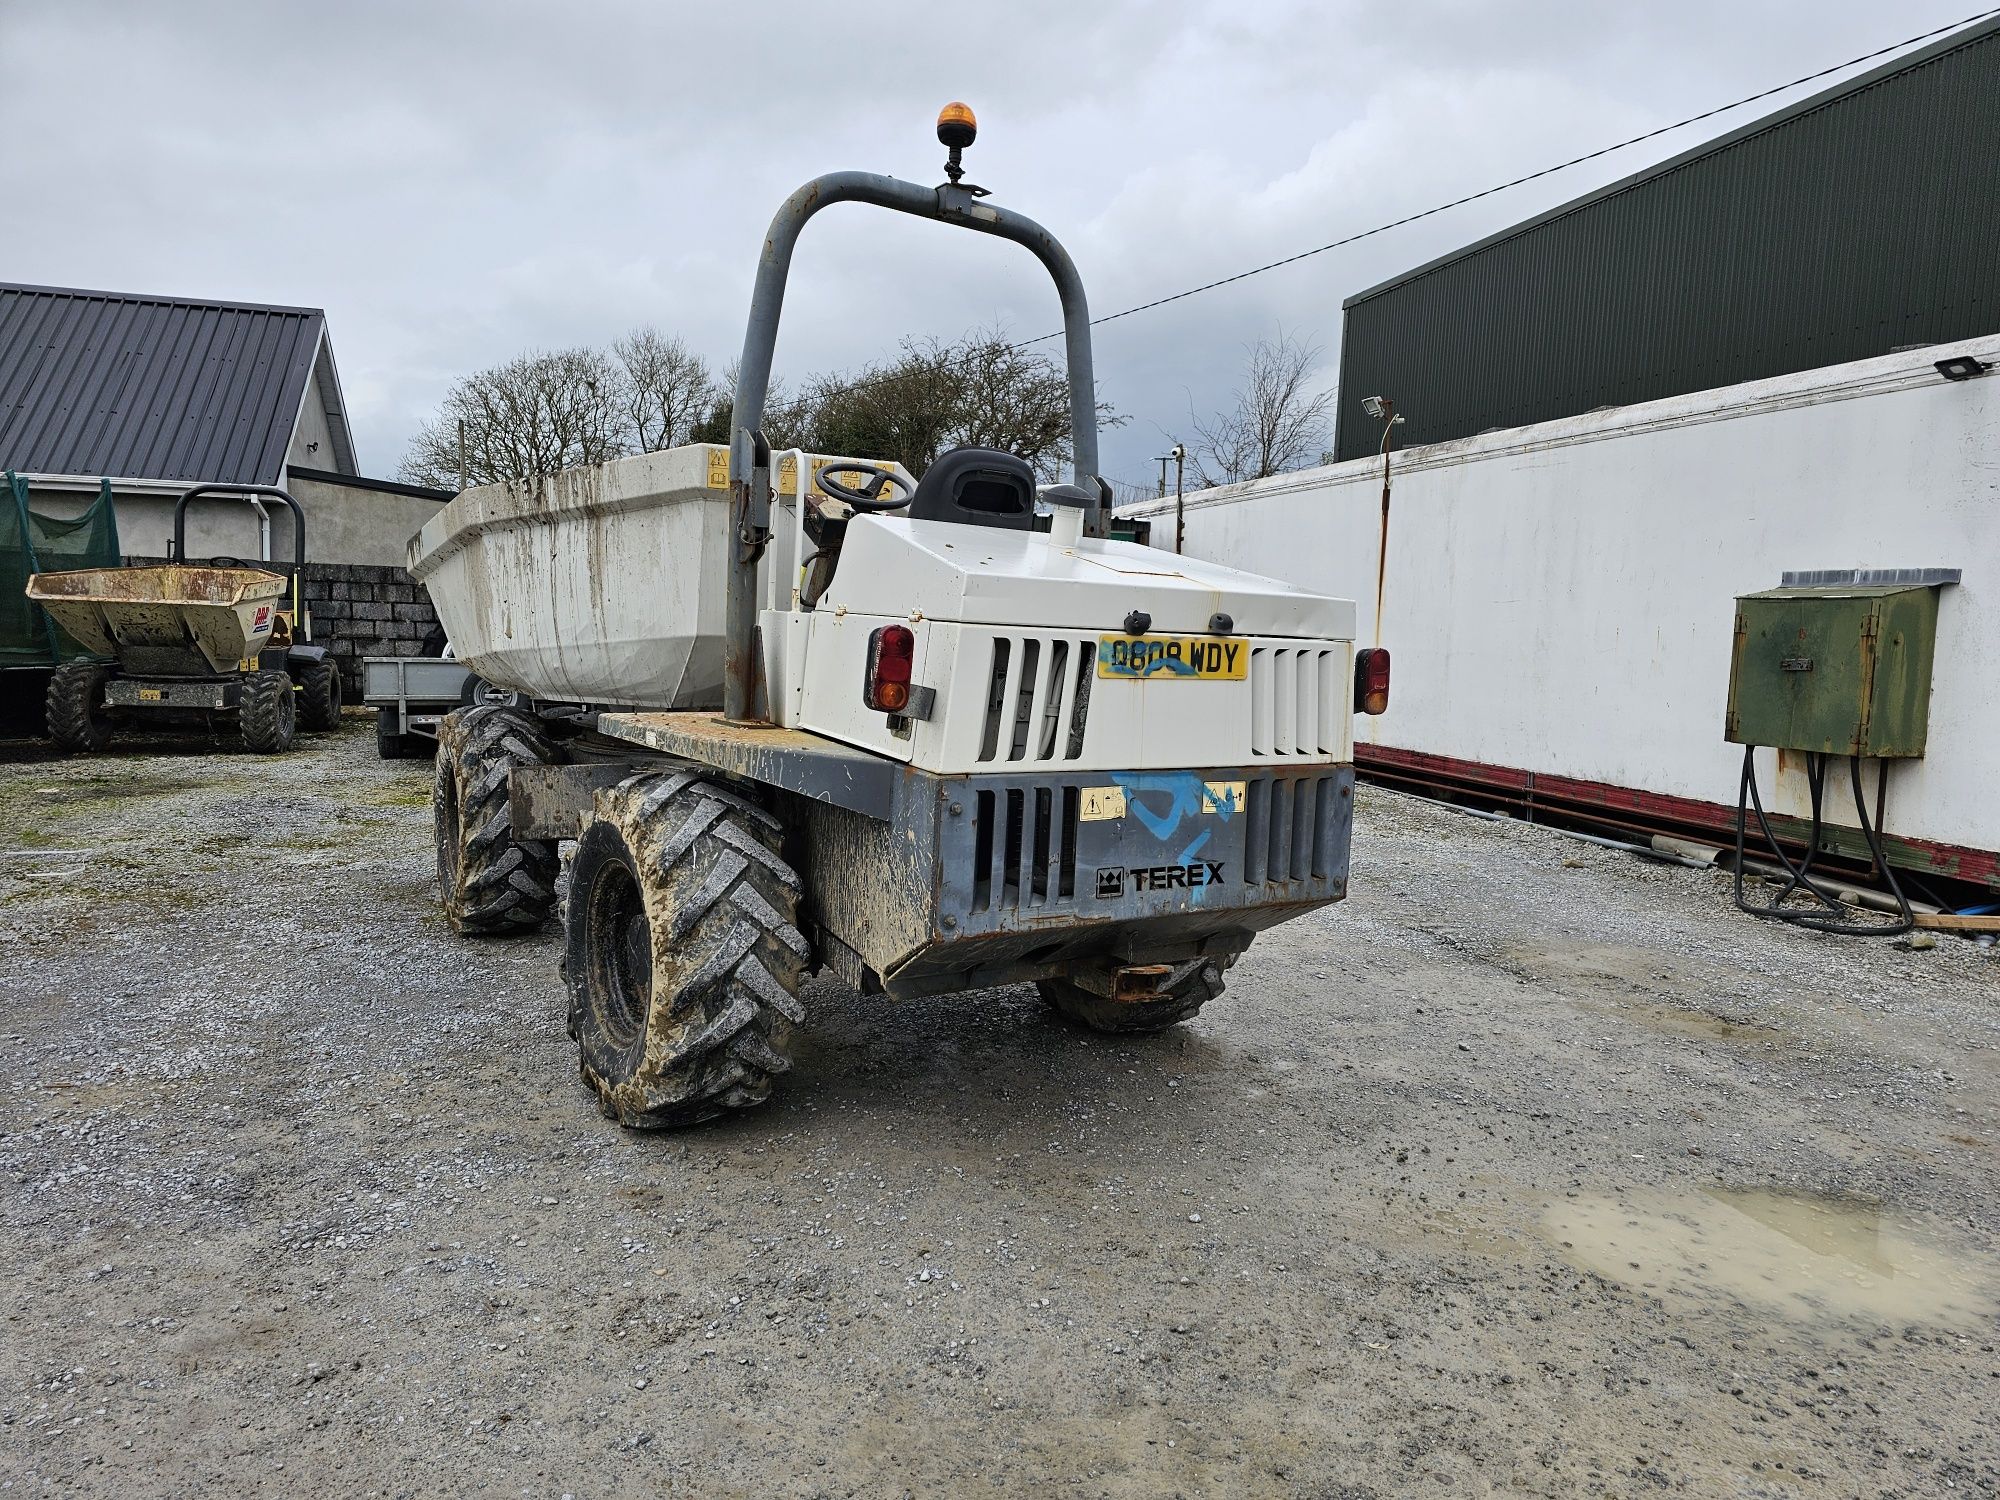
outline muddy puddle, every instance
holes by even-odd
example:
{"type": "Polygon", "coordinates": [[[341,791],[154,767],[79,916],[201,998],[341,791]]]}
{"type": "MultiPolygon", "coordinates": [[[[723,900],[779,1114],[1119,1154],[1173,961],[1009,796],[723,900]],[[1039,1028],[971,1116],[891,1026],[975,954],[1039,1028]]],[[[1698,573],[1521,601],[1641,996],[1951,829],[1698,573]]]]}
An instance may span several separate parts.
{"type": "Polygon", "coordinates": [[[1848,1319],[1877,1324],[1925,1323],[1963,1329],[1980,1324],[2000,1310],[2000,1262],[1961,1243],[1944,1228],[1898,1217],[1863,1201],[1720,1187],[1688,1194],[1659,1192],[1567,1199],[1548,1207],[1542,1230],[1569,1259],[1604,1277],[1682,1307],[1725,1300],[1799,1321],[1848,1319]]]}

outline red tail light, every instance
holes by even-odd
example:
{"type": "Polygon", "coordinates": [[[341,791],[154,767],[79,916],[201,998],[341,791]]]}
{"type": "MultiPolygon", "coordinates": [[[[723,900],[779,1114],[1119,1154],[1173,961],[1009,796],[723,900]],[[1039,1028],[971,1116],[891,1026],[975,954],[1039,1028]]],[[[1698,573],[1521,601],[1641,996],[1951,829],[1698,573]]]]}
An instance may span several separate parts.
{"type": "Polygon", "coordinates": [[[1387,649],[1377,647],[1358,650],[1355,659],[1355,711],[1370,715],[1379,715],[1385,712],[1389,702],[1391,659],[1387,649]]]}
{"type": "Polygon", "coordinates": [[[876,628],[870,636],[863,696],[867,708],[893,714],[901,713],[909,706],[914,654],[914,634],[906,625],[894,624],[876,628]]]}

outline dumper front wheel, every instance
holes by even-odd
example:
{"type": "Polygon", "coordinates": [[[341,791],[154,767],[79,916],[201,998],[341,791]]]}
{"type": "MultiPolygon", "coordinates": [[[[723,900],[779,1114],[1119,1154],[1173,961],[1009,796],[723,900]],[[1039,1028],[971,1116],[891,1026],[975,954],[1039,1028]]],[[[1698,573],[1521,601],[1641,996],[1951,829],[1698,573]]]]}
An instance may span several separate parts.
{"type": "Polygon", "coordinates": [[[674,1128],[761,1103],[789,1064],[790,1043],[805,1014],[798,997],[810,948],[796,926],[800,879],[781,856],[781,826],[772,815],[726,787],[688,772],[639,775],[598,793],[572,865],[564,965],[570,1000],[570,1027],[579,1044],[581,1073],[606,1115],[634,1128],[674,1128]]]}
{"type": "Polygon", "coordinates": [[[105,704],[106,690],[112,670],[101,663],[69,662],[55,668],[45,698],[46,723],[50,737],[58,749],[71,753],[94,753],[103,749],[111,737],[116,723],[105,704]]]}
{"type": "Polygon", "coordinates": [[[1196,960],[1176,967],[1153,998],[1141,1000],[1114,1000],[1065,979],[1046,979],[1038,982],[1043,1001],[1067,1019],[1095,1030],[1110,1033],[1142,1033],[1162,1030],[1191,1018],[1207,1003],[1221,994],[1224,986],[1220,964],[1210,960],[1196,960]]]}
{"type": "Polygon", "coordinates": [[[280,671],[257,671],[247,675],[242,682],[238,711],[238,727],[245,746],[256,753],[281,753],[289,749],[294,741],[297,718],[296,694],[290,675],[280,671]]]}
{"type": "Polygon", "coordinates": [[[493,707],[481,707],[452,713],[440,724],[434,776],[434,825],[440,897],[453,930],[462,936],[534,929],[554,911],[558,857],[556,841],[523,839],[514,834],[509,801],[509,777],[517,767],[555,763],[560,754],[532,719],[520,713],[493,707]]]}

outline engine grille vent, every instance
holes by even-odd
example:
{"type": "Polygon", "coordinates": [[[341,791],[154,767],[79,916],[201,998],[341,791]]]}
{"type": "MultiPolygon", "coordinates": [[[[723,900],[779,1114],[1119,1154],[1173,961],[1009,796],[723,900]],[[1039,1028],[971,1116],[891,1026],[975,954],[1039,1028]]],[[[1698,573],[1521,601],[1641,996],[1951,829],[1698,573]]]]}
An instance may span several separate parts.
{"type": "Polygon", "coordinates": [[[972,911],[1039,907],[1074,899],[1080,790],[1073,786],[1028,786],[978,791],[975,798],[975,842],[972,911]]]}
{"type": "Polygon", "coordinates": [[[977,760],[983,763],[1056,764],[1082,756],[1095,663],[1093,642],[1063,637],[1002,637],[993,638],[984,726],[977,760]]]}
{"type": "Polygon", "coordinates": [[[1245,884],[1261,885],[1330,877],[1335,853],[1333,837],[1339,809],[1339,777],[1251,779],[1246,789],[1246,844],[1243,864],[1245,884]]]}
{"type": "Polygon", "coordinates": [[[1346,653],[1337,647],[1254,647],[1249,670],[1251,685],[1251,755],[1264,759],[1325,756],[1338,752],[1343,721],[1341,667],[1346,653]]]}

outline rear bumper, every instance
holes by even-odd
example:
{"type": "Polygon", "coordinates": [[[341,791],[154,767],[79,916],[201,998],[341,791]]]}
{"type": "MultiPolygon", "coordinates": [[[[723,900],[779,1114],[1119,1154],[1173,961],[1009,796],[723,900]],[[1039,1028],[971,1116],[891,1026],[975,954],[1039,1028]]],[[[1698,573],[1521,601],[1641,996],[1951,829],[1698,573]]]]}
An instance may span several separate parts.
{"type": "Polygon", "coordinates": [[[242,682],[240,675],[225,678],[185,679],[113,677],[106,687],[106,703],[121,709],[227,711],[239,706],[242,682]]]}
{"type": "Polygon", "coordinates": [[[811,848],[804,873],[821,928],[894,994],[915,994],[1031,979],[1088,959],[1140,963],[1206,956],[1233,958],[1257,931],[1344,897],[1348,877],[1354,779],[1352,765],[1323,763],[1167,772],[1083,772],[1059,775],[941,777],[907,771],[900,782],[897,814],[885,824],[821,805],[802,808],[811,848]]]}

